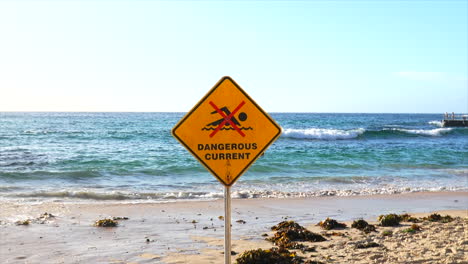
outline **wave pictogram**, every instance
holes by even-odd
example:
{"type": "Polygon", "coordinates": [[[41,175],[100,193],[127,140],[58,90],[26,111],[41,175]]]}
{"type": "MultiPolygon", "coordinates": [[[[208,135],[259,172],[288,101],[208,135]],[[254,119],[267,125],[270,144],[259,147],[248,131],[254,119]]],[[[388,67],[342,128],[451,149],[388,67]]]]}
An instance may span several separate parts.
{"type": "MultiPolygon", "coordinates": [[[[211,131],[217,130],[215,128],[211,127],[203,127],[202,130],[208,131],[212,130],[211,131]]],[[[219,130],[236,130],[232,127],[223,127],[219,130]]],[[[241,127],[238,129],[243,130],[253,130],[253,128],[251,127],[241,127]]]]}

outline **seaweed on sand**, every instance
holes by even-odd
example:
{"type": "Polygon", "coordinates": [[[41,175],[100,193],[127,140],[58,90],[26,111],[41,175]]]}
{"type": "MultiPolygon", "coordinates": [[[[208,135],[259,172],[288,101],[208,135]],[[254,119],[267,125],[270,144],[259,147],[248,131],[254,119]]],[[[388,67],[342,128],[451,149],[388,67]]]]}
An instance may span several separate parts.
{"type": "Polygon", "coordinates": [[[293,221],[284,221],[275,226],[270,229],[278,231],[271,237],[265,239],[272,242],[276,245],[283,248],[296,248],[299,246],[293,241],[303,241],[316,242],[327,241],[324,237],[318,234],[314,233],[310,231],[293,221]]]}
{"type": "Polygon", "coordinates": [[[44,224],[55,218],[56,217],[52,214],[46,212],[42,214],[38,217],[39,218],[34,219],[34,223],[44,224]]]}
{"type": "Polygon", "coordinates": [[[380,215],[378,218],[378,220],[381,226],[398,226],[402,220],[401,216],[400,216],[396,214],[389,214],[385,215],[380,215]]]}
{"type": "Polygon", "coordinates": [[[407,222],[418,223],[423,222],[420,219],[413,217],[410,215],[406,213],[405,214],[401,214],[400,217],[402,222],[407,222]]]}
{"type": "Polygon", "coordinates": [[[102,220],[97,220],[94,225],[94,226],[101,227],[116,227],[118,224],[118,222],[114,220],[110,219],[100,219],[102,220]]]}
{"type": "Polygon", "coordinates": [[[16,221],[15,224],[18,225],[29,225],[31,222],[31,220],[29,219],[25,220],[16,221]]]}
{"type": "Polygon", "coordinates": [[[423,220],[426,220],[432,222],[438,222],[445,223],[452,222],[454,220],[451,216],[447,215],[446,216],[442,216],[439,214],[435,213],[428,216],[429,217],[424,217],[423,220]]]}
{"type": "Polygon", "coordinates": [[[328,218],[326,218],[326,220],[319,222],[318,225],[319,226],[323,229],[328,230],[340,228],[346,228],[346,224],[337,222],[336,220],[328,218]]]}
{"type": "Polygon", "coordinates": [[[362,231],[366,233],[374,232],[376,231],[376,227],[375,226],[370,224],[366,221],[362,219],[360,219],[358,220],[353,221],[352,226],[350,227],[355,228],[362,231]]]}
{"type": "Polygon", "coordinates": [[[250,250],[246,251],[239,256],[236,260],[236,264],[270,264],[274,263],[279,264],[299,264],[303,263],[303,258],[296,255],[296,253],[289,251],[285,249],[272,248],[266,250],[262,249],[250,250]]]}
{"type": "Polygon", "coordinates": [[[293,221],[283,221],[279,223],[279,224],[272,227],[271,226],[271,230],[276,231],[287,228],[291,228],[304,229],[304,227],[303,227],[297,223],[293,221]]]}
{"type": "Polygon", "coordinates": [[[39,219],[46,220],[51,219],[56,217],[52,214],[46,212],[42,214],[37,218],[39,219]]]}
{"type": "Polygon", "coordinates": [[[118,220],[129,220],[129,218],[127,217],[113,217],[112,219],[117,221],[118,220]]]}
{"type": "Polygon", "coordinates": [[[356,248],[361,249],[363,249],[375,247],[380,247],[381,245],[377,243],[373,242],[369,242],[367,243],[360,243],[356,245],[356,248]]]}

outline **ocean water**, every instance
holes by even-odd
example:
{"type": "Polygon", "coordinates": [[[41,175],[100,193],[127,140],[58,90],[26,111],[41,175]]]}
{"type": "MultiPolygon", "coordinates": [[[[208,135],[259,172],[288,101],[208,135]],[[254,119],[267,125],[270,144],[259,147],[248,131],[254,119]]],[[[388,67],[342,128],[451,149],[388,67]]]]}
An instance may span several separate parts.
{"type": "MultiPolygon", "coordinates": [[[[171,136],[170,131],[182,117],[184,113],[15,113],[5,112],[0,114],[0,200],[27,202],[58,201],[87,202],[93,201],[146,202],[160,202],[214,199],[223,197],[223,186],[171,136]]],[[[274,113],[270,115],[283,127],[283,134],[265,153],[232,187],[233,198],[282,197],[307,197],[311,196],[388,194],[423,191],[468,191],[468,128],[442,128],[440,114],[336,114],[314,113],[274,113]]]]}

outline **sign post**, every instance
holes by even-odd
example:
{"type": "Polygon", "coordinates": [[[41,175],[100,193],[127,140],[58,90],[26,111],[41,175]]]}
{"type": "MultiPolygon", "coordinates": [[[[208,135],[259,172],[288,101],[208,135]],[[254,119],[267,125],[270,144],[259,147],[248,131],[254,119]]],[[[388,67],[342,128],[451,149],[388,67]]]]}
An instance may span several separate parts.
{"type": "Polygon", "coordinates": [[[224,201],[225,217],[224,215],[225,223],[225,243],[224,248],[225,260],[225,264],[230,264],[231,262],[231,201],[230,188],[229,186],[225,186],[224,195],[224,201]]]}
{"type": "Polygon", "coordinates": [[[249,97],[241,87],[230,78],[226,76],[221,79],[178,123],[172,130],[173,136],[209,171],[225,186],[225,264],[231,264],[231,203],[230,188],[236,181],[264,152],[281,134],[281,127],[249,97]]]}

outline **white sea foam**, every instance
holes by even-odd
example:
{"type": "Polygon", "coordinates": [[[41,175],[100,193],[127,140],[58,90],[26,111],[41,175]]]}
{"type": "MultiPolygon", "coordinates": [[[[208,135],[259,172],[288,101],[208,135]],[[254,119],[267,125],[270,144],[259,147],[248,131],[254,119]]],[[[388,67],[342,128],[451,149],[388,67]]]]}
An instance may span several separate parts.
{"type": "Polygon", "coordinates": [[[435,129],[431,129],[427,130],[421,129],[396,129],[396,130],[411,134],[421,135],[428,136],[440,136],[445,133],[447,133],[453,130],[452,128],[439,128],[435,129]]]}
{"type": "Polygon", "coordinates": [[[440,127],[444,126],[443,125],[442,121],[434,120],[433,121],[429,121],[428,124],[440,127]]]}
{"type": "MultiPolygon", "coordinates": [[[[326,184],[319,188],[313,188],[318,185],[307,185],[295,184],[296,188],[289,190],[285,190],[282,185],[277,186],[269,185],[264,188],[260,188],[253,186],[244,186],[240,185],[237,190],[232,193],[232,197],[236,199],[269,198],[279,198],[331,196],[356,196],[361,195],[394,194],[416,192],[449,191],[467,191],[468,187],[458,184],[445,183],[436,184],[432,181],[419,182],[417,187],[410,182],[403,182],[395,184],[379,183],[381,184],[373,184],[357,183],[344,186],[331,184],[326,184]]],[[[158,202],[193,201],[204,200],[212,200],[224,198],[223,193],[215,190],[200,192],[159,192],[149,193],[143,192],[84,190],[75,190],[45,191],[35,192],[27,192],[11,193],[0,196],[0,201],[6,201],[11,200],[32,203],[44,201],[77,202],[83,201],[135,203],[158,202]]]]}
{"type": "MultiPolygon", "coordinates": [[[[396,194],[414,192],[452,191],[466,191],[467,187],[454,186],[444,187],[411,187],[390,186],[386,187],[363,187],[355,189],[332,189],[328,190],[300,191],[260,190],[252,190],[246,189],[237,191],[232,193],[232,198],[239,199],[266,198],[290,198],[309,197],[332,196],[352,196],[365,195],[388,194],[396,194]]],[[[208,192],[204,194],[188,193],[183,193],[176,195],[169,193],[153,193],[144,198],[144,195],[128,196],[123,195],[115,196],[99,193],[90,193],[78,195],[68,192],[60,194],[55,193],[29,194],[24,193],[20,195],[15,195],[16,199],[22,197],[24,202],[31,201],[36,201],[53,198],[58,199],[63,202],[68,201],[78,201],[82,200],[95,201],[122,201],[143,202],[169,201],[208,200],[219,199],[223,198],[223,194],[218,192],[208,192]]],[[[3,199],[8,197],[2,197],[3,199]]]]}
{"type": "Polygon", "coordinates": [[[331,140],[337,140],[350,139],[357,138],[365,132],[365,129],[361,128],[350,130],[327,129],[317,128],[310,128],[306,129],[284,129],[282,136],[287,138],[304,139],[308,139],[331,140]]]}

